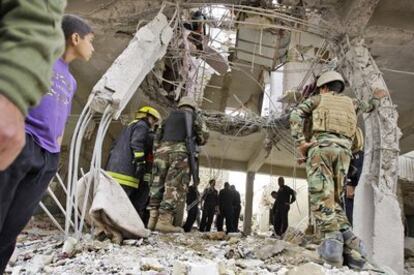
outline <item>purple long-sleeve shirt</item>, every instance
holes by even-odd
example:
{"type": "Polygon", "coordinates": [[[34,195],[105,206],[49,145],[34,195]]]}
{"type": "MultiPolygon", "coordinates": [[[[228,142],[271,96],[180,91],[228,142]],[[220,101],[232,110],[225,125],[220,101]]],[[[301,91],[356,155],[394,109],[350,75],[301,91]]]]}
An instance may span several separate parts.
{"type": "Polygon", "coordinates": [[[52,84],[49,91],[42,99],[39,105],[29,110],[28,116],[26,118],[26,132],[32,136],[37,144],[50,153],[56,153],[60,152],[60,141],[63,136],[64,128],[71,111],[71,107],[72,99],[77,87],[76,81],[70,72],[68,64],[66,63],[60,58],[54,63],[53,70],[52,84]]]}

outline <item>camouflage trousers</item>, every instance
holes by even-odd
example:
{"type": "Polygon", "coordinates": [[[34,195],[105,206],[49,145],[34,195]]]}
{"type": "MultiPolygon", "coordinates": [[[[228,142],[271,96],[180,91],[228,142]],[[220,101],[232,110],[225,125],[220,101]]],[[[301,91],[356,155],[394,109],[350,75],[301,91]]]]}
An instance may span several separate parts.
{"type": "Polygon", "coordinates": [[[177,206],[185,201],[189,182],[190,182],[190,170],[188,162],[188,155],[184,152],[173,152],[166,152],[156,155],[153,166],[153,179],[150,186],[150,194],[149,209],[157,208],[162,212],[166,212],[175,213],[177,206]]]}
{"type": "Polygon", "coordinates": [[[331,144],[327,146],[318,145],[309,150],[306,166],[309,193],[309,197],[311,210],[316,222],[316,226],[323,236],[330,233],[345,230],[351,227],[349,222],[340,203],[341,194],[343,190],[343,183],[349,167],[351,155],[347,149],[335,144],[331,144]]]}

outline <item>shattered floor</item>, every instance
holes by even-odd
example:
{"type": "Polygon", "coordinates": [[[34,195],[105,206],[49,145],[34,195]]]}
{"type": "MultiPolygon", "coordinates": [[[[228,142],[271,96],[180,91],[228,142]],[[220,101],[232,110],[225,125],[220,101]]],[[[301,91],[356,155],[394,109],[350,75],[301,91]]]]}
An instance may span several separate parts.
{"type": "Polygon", "coordinates": [[[315,249],[316,245],[310,244],[303,247],[290,242],[261,236],[250,236],[246,237],[239,234],[228,236],[217,233],[203,234],[195,231],[187,234],[173,234],[167,235],[154,233],[148,239],[134,240],[127,240],[121,245],[116,245],[107,240],[102,241],[94,240],[90,235],[86,235],[83,241],[77,245],[73,255],[62,254],[63,234],[54,228],[46,219],[37,217],[28,226],[19,237],[16,252],[6,270],[6,274],[187,274],[191,275],[200,274],[243,274],[247,275],[260,274],[276,274],[280,275],[305,274],[347,274],[379,274],[373,271],[355,272],[345,267],[340,269],[320,265],[319,259],[315,249]]]}

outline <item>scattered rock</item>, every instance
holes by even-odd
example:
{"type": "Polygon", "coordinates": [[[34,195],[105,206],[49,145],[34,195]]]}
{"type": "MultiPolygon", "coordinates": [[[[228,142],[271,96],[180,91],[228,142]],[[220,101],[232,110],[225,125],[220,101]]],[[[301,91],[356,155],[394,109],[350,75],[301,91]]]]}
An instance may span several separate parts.
{"type": "Polygon", "coordinates": [[[74,255],[76,251],[75,252],[76,245],[78,241],[74,238],[72,237],[68,237],[66,241],[65,241],[63,245],[62,252],[65,256],[70,257],[71,257],[74,255]]]}
{"type": "Polygon", "coordinates": [[[211,240],[227,240],[231,238],[224,233],[226,232],[220,231],[218,232],[214,232],[208,233],[203,235],[203,238],[211,240]]]}
{"type": "MultiPolygon", "coordinates": [[[[226,236],[224,232],[210,233],[211,238],[204,233],[194,232],[187,234],[159,234],[155,233],[145,239],[124,241],[122,246],[114,244],[108,239],[102,242],[98,241],[86,236],[72,248],[76,253],[70,258],[55,254],[63,243],[61,234],[52,228],[47,231],[41,229],[33,230],[19,238],[21,242],[17,245],[20,251],[15,263],[14,268],[9,265],[6,270],[8,274],[41,274],[108,274],[183,275],[204,274],[227,275],[243,274],[248,275],[258,274],[263,275],[269,274],[281,275],[294,274],[313,275],[315,270],[306,270],[300,273],[305,263],[313,262],[318,263],[319,256],[313,249],[317,246],[307,245],[308,249],[283,241],[257,236],[226,236]],[[296,273],[291,273],[295,267],[301,269],[296,273]],[[41,260],[41,255],[49,257],[41,260]]],[[[318,272],[322,268],[322,274],[335,275],[375,275],[367,272],[356,272],[345,267],[338,269],[326,268],[319,265],[310,265],[309,269],[316,268],[318,272]]],[[[414,268],[414,257],[409,257],[406,263],[406,269],[412,272],[414,268]]]]}
{"type": "Polygon", "coordinates": [[[245,258],[245,256],[242,246],[238,246],[237,249],[238,252],[241,258],[245,258]]]}
{"type": "Polygon", "coordinates": [[[408,237],[407,236],[404,240],[404,253],[406,258],[409,257],[414,257],[414,238],[408,237]]]}
{"type": "Polygon", "coordinates": [[[318,245],[314,244],[308,244],[304,247],[309,250],[316,251],[318,247],[318,245]]]}
{"type": "Polygon", "coordinates": [[[283,240],[291,243],[299,245],[303,243],[305,234],[301,231],[297,229],[290,227],[287,230],[284,235],[283,240]]]}
{"type": "Polygon", "coordinates": [[[142,245],[144,239],[134,240],[135,239],[131,239],[129,240],[124,240],[122,243],[123,245],[138,246],[142,245]]]}
{"type": "Polygon", "coordinates": [[[22,267],[21,266],[17,266],[13,268],[11,275],[17,275],[21,274],[22,267]]]}
{"type": "Polygon", "coordinates": [[[230,249],[226,252],[225,257],[227,259],[232,259],[235,255],[235,253],[233,249],[230,249]]]}
{"type": "Polygon", "coordinates": [[[197,275],[204,274],[215,275],[219,275],[219,268],[218,264],[212,261],[204,261],[202,262],[192,262],[188,264],[188,275],[197,275]]]}
{"type": "Polygon", "coordinates": [[[245,260],[238,260],[236,261],[236,265],[242,267],[240,268],[249,269],[251,268],[263,266],[264,262],[261,260],[251,259],[247,259],[245,260]]]}
{"type": "Polygon", "coordinates": [[[145,271],[154,270],[159,272],[164,270],[164,268],[156,258],[141,258],[140,262],[141,270],[141,271],[145,271]]]}
{"type": "Polygon", "coordinates": [[[325,273],[323,267],[317,264],[313,263],[307,263],[300,266],[296,267],[295,267],[287,272],[287,275],[324,275],[325,273]]]}
{"type": "Polygon", "coordinates": [[[230,245],[239,243],[240,241],[240,239],[235,237],[230,237],[229,241],[228,239],[228,244],[230,245]]]}
{"type": "Polygon", "coordinates": [[[285,242],[281,241],[276,241],[275,243],[263,246],[264,247],[258,247],[255,252],[255,255],[259,258],[263,260],[265,260],[278,254],[284,250],[287,246],[287,245],[285,242]]]}
{"type": "Polygon", "coordinates": [[[172,275],[180,275],[187,274],[187,268],[185,264],[185,263],[178,261],[176,261],[173,266],[173,268],[172,275]]]}
{"type": "Polygon", "coordinates": [[[26,268],[26,270],[30,273],[36,274],[41,270],[42,270],[44,266],[49,264],[52,262],[53,256],[54,255],[41,255],[37,254],[39,255],[35,255],[29,264],[26,268]]]}

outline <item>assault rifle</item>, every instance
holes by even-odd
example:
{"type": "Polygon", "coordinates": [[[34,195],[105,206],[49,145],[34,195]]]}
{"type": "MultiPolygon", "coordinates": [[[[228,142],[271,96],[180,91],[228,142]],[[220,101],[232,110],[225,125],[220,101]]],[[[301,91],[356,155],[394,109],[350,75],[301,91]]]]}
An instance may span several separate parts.
{"type": "Polygon", "coordinates": [[[199,177],[197,153],[197,146],[196,141],[194,136],[193,138],[193,121],[192,116],[193,115],[188,112],[184,111],[185,116],[186,132],[186,137],[185,141],[187,150],[189,155],[189,159],[190,171],[193,178],[193,182],[196,187],[199,183],[199,177]]]}

